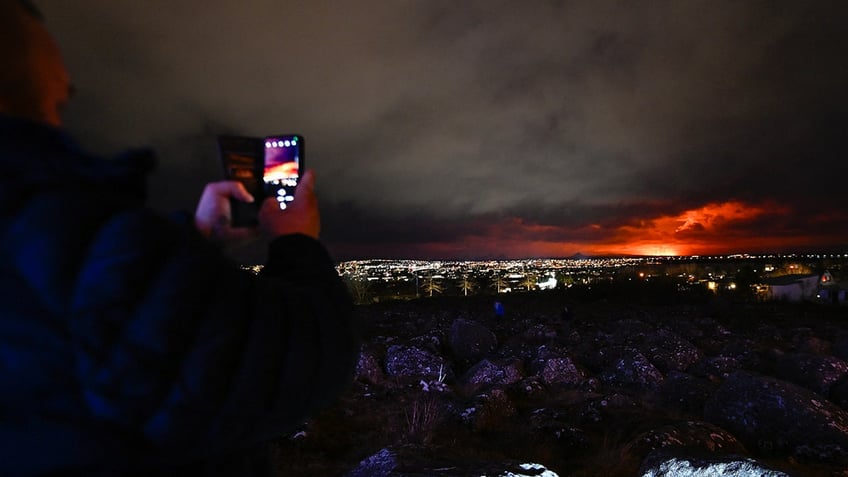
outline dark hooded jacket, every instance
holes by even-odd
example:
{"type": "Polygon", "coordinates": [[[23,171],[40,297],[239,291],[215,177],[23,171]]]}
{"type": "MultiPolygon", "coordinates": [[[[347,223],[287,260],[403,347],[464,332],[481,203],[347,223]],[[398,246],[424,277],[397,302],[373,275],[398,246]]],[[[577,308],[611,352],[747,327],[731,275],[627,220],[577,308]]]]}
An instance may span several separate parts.
{"type": "Polygon", "coordinates": [[[150,153],[131,154],[111,161],[85,155],[61,131],[45,126],[0,116],[0,371],[0,475],[74,475],[239,474],[271,470],[252,458],[254,448],[300,424],[308,414],[329,403],[346,385],[358,351],[350,299],[321,243],[303,235],[282,236],[271,242],[267,262],[259,276],[239,267],[189,225],[170,220],[144,207],[145,176],[154,164],[150,153]]]}

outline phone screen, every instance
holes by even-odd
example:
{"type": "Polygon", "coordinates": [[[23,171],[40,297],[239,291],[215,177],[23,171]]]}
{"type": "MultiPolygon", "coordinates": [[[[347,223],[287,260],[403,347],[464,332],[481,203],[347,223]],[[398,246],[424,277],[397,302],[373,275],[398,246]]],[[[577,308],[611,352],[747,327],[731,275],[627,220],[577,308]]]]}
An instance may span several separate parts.
{"type": "Polygon", "coordinates": [[[264,168],[263,179],[267,196],[274,197],[278,202],[281,209],[285,210],[294,199],[294,193],[303,168],[304,154],[304,144],[303,137],[299,135],[282,135],[265,137],[264,162],[264,168]]]}

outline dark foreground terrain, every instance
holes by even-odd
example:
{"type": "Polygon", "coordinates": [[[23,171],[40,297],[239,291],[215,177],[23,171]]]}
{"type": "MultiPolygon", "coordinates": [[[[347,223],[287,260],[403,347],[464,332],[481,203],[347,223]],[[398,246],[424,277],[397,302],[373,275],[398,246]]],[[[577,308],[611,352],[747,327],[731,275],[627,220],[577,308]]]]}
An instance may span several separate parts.
{"type": "Polygon", "coordinates": [[[542,475],[543,467],[559,476],[695,475],[690,470],[710,468],[717,476],[752,468],[747,475],[847,476],[848,462],[848,309],[773,303],[736,303],[719,298],[647,297],[637,293],[618,295],[597,291],[592,295],[532,293],[496,297],[505,307],[505,317],[494,316],[494,297],[446,297],[359,307],[365,330],[365,341],[354,383],[336,406],[305,424],[301,430],[275,445],[281,476],[475,476],[542,475]],[[669,461],[690,471],[673,474],[669,461]]]}

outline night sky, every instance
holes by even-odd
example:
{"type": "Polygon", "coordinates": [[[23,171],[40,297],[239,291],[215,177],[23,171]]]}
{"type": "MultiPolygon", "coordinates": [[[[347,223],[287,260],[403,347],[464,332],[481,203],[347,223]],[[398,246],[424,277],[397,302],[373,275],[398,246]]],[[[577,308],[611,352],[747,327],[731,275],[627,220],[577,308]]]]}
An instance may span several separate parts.
{"type": "Polygon", "coordinates": [[[296,133],[305,135],[308,165],[316,171],[323,222],[323,238],[336,258],[507,258],[613,254],[709,254],[830,250],[848,253],[848,2],[764,1],[662,1],[630,2],[374,0],[338,1],[234,1],[41,0],[47,24],[62,46],[78,92],[67,112],[66,125],[87,149],[107,155],[126,147],[151,146],[159,153],[160,166],[151,180],[152,205],[161,210],[193,209],[204,183],[222,178],[213,138],[220,132],[253,135],[296,133]]]}

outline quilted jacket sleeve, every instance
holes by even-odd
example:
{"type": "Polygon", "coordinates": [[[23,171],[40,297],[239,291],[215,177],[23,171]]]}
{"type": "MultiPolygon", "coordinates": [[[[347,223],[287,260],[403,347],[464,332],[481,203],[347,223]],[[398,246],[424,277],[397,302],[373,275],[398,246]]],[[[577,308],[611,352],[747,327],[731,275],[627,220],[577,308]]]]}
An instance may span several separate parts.
{"type": "Polygon", "coordinates": [[[283,236],[271,243],[268,264],[259,276],[240,269],[192,231],[142,210],[131,210],[109,217],[86,243],[73,277],[69,300],[76,373],[85,406],[93,419],[134,440],[143,461],[151,455],[170,461],[176,456],[183,459],[246,447],[288,431],[316,409],[332,400],[346,385],[358,348],[350,299],[321,243],[301,235],[283,236]]]}

